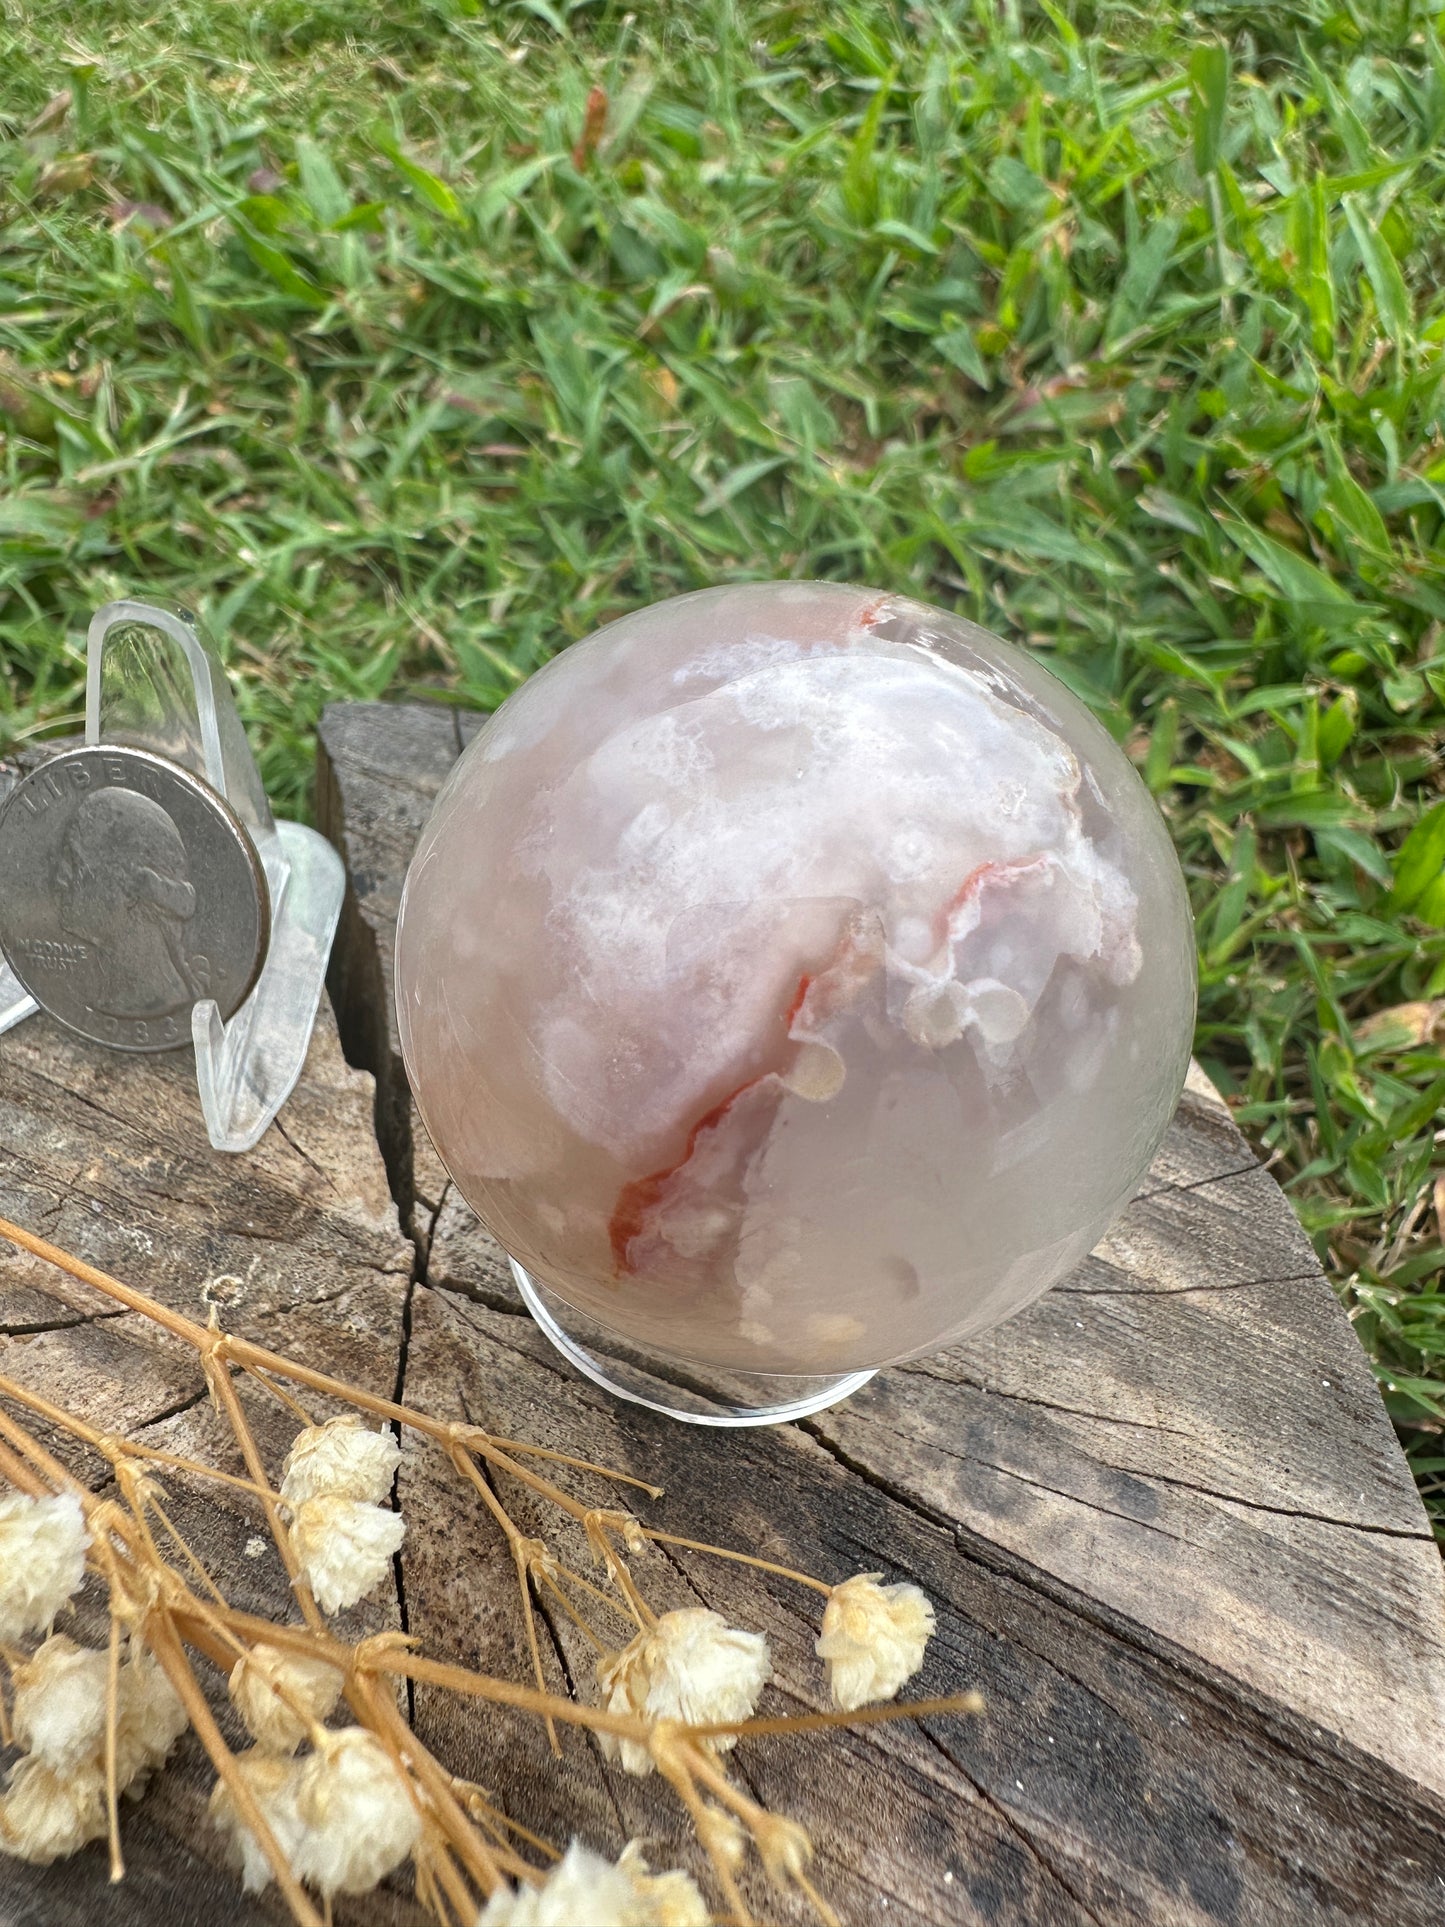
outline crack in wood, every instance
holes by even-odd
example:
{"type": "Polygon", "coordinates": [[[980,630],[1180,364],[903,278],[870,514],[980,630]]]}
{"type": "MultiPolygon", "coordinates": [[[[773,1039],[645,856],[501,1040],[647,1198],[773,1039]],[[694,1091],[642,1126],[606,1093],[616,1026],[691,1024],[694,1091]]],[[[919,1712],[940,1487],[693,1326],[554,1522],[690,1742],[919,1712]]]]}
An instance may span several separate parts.
{"type": "Polygon", "coordinates": [[[198,1391],[180,1400],[147,1418],[138,1422],[136,1430],[146,1430],[188,1412],[203,1403],[209,1397],[209,1387],[203,1384],[198,1391]]]}
{"type": "Polygon", "coordinates": [[[67,1319],[15,1324],[0,1324],[0,1338],[18,1338],[73,1330],[101,1322],[107,1322],[128,1317],[132,1315],[127,1309],[105,1312],[99,1311],[67,1319]]]}
{"type": "MultiPolygon", "coordinates": [[[[1226,1492],[1153,1468],[1144,1470],[1095,1455],[1093,1464],[1146,1484],[1175,1487],[1227,1504],[1258,1512],[1326,1525],[1364,1534],[1434,1544],[1433,1535],[1426,1529],[1416,1530],[1344,1518],[1299,1507],[1279,1506],[1235,1492],[1226,1492]]],[[[1003,1391],[962,1375],[944,1376],[912,1364],[906,1369],[946,1385],[962,1385],[992,1397],[1110,1426],[1161,1432],[1188,1438],[1195,1436],[1187,1429],[1081,1410],[1021,1394],[1003,1391]]],[[[1047,1485],[1015,1469],[972,1454],[961,1454],[936,1441],[926,1441],[931,1448],[960,1463],[978,1464],[1068,1500],[1106,1512],[1110,1510],[1084,1498],[1047,1485]]],[[[914,1436],[887,1425],[894,1437],[917,1443],[914,1436]]],[[[1112,1512],[1132,1524],[1149,1525],[1132,1514],[1112,1512]]],[[[813,1421],[804,1428],[826,1443],[813,1421]]]]}
{"type": "MultiPolygon", "coordinates": [[[[294,1316],[298,1313],[333,1304],[354,1293],[357,1288],[354,1281],[350,1280],[333,1291],[301,1299],[258,1308],[250,1314],[252,1322],[257,1325],[294,1316]]],[[[389,1268],[376,1267],[382,1276],[395,1277],[397,1272],[389,1268]]]]}
{"type": "Polygon", "coordinates": [[[1237,1493],[1224,1492],[1157,1470],[1142,1474],[1129,1467],[1115,1465],[1110,1461],[1101,1459],[1096,1462],[1128,1476],[1193,1492],[1205,1497],[1252,1511],[1308,1521],[1359,1533],[1433,1544],[1433,1536],[1428,1530],[1412,1531],[1402,1528],[1340,1518],[1296,1507],[1278,1506],[1237,1493]]]}
{"type": "MultiPolygon", "coordinates": [[[[420,1249],[413,1239],[413,1267],[405,1286],[401,1315],[397,1365],[392,1394],[393,1404],[404,1404],[411,1343],[414,1296],[424,1264],[420,1249]]],[[[403,1634],[409,1635],[411,1630],[407,1596],[405,1564],[405,1540],[391,1556],[399,1626],[403,1634]]],[[[408,1724],[414,1729],[416,1716],[416,1682],[408,1676],[405,1681],[408,1724]]],[[[390,1501],[392,1510],[401,1513],[400,1482],[403,1460],[399,1460],[391,1488],[390,1501]]],[[[405,1444],[400,1422],[393,1421],[390,1428],[400,1448],[405,1444]]]]}
{"type": "Polygon", "coordinates": [[[443,1183],[441,1194],[431,1214],[425,1233],[425,1247],[421,1254],[422,1267],[428,1284],[434,1283],[430,1278],[430,1257],[444,1210],[454,1187],[454,1181],[448,1176],[443,1183]]]}
{"type": "Polygon", "coordinates": [[[1252,1157],[1248,1162],[1226,1171],[1213,1173],[1194,1180],[1168,1180],[1161,1184],[1135,1192],[1131,1202],[1137,1204],[1169,1193],[1185,1193],[1201,1189],[1266,1168],[1262,1161],[1252,1157]]]}
{"type": "Polygon", "coordinates": [[[1190,1429],[1071,1407],[1033,1396],[1004,1390],[963,1374],[948,1374],[929,1370],[924,1362],[910,1361],[904,1370],[948,1387],[965,1387],[1010,1403],[1029,1406],[1105,1425],[1148,1431],[1189,1438],[1196,1436],[1190,1429]]]}
{"type": "MultiPolygon", "coordinates": [[[[547,1632],[548,1640],[562,1675],[568,1697],[580,1702],[582,1698],[554,1613],[554,1609],[544,1590],[534,1586],[532,1592],[535,1617],[540,1619],[547,1632]]],[[[600,1780],[606,1792],[621,1838],[628,1839],[632,1831],[625,1818],[619,1793],[614,1781],[614,1768],[601,1754],[595,1740],[590,1738],[588,1742],[596,1754],[600,1780]]],[[[484,1475],[495,1492],[495,1486],[485,1468],[484,1475]]]]}
{"type": "Polygon", "coordinates": [[[509,1300],[500,1293],[489,1292],[485,1287],[477,1286],[465,1281],[447,1279],[439,1280],[428,1278],[427,1289],[473,1304],[499,1315],[531,1321],[531,1315],[524,1304],[509,1300]]]}
{"type": "Polygon", "coordinates": [[[304,1148],[286,1127],[282,1115],[278,1114],[273,1120],[278,1133],[297,1155],[323,1182],[334,1195],[339,1195],[339,1190],[332,1175],[323,1168],[304,1148]]]}
{"type": "Polygon", "coordinates": [[[944,1743],[925,1720],[919,1724],[923,1737],[953,1768],[972,1790],[981,1804],[998,1819],[1042,1870],[1045,1876],[1076,1905],[1094,1927],[1111,1927],[1109,1923],[1099,1916],[1043,1850],[1034,1835],[1013,1812],[1007,1804],[989,1791],[983,1784],[944,1743]]]}
{"type": "Polygon", "coordinates": [[[1311,1282],[1322,1276],[1320,1268],[1316,1266],[1310,1270],[1260,1279],[1214,1281],[1195,1285],[1166,1285],[1137,1288],[1125,1286],[1089,1286],[1064,1283],[1052,1287],[1053,1295],[1107,1298],[1124,1298],[1128,1297],[1166,1299],[1194,1295],[1269,1288],[1273,1286],[1311,1282]]]}
{"type": "MultiPolygon", "coordinates": [[[[937,1439],[921,1440],[875,1419],[876,1423],[907,1445],[922,1444],[961,1465],[983,1467],[1040,1491],[1182,1544],[1192,1544],[1188,1538],[1134,1515],[1049,1485],[1015,1469],[975,1455],[956,1452],[937,1439]]],[[[845,1468],[901,1503],[938,1523],[945,1522],[942,1513],[931,1513],[911,1500],[905,1489],[885,1482],[864,1463],[846,1455],[840,1444],[827,1436],[814,1420],[804,1420],[803,1427],[845,1468]]],[[[1156,1476],[1152,1473],[1131,1473],[1127,1474],[1146,1485],[1156,1476]]]]}

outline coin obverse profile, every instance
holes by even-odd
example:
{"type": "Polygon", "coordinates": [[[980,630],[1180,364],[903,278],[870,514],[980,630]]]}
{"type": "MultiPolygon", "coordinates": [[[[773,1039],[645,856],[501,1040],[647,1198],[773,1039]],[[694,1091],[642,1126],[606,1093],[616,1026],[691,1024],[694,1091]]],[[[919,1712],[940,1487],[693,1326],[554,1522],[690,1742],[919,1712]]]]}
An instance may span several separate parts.
{"type": "Polygon", "coordinates": [[[445,784],[407,876],[398,934],[398,1003],[405,1059],[426,1125],[461,1192],[512,1257],[567,1304],[642,1347],[746,1373],[829,1373],[879,1366],[963,1340],[1019,1310],[1083,1259],[1136,1187],[1172,1116],[1188,1065],[1195,992],[1193,934],[1180,870],[1161,818],[1126,758],[1089,711],[1033,657],[953,615],[907,599],[839,585],[766,583],[709,590],[643,609],[569,648],[519,689],[476,736],[445,784]]]}
{"type": "Polygon", "coordinates": [[[81,798],[63,835],[54,875],[62,930],[87,944],[96,982],[93,1004],[102,1014],[138,1019],[159,1016],[202,994],[186,952],[183,926],[194,917],[196,893],[190,881],[185,848],[173,818],[154,799],[135,791],[114,788],[81,798]]]}
{"type": "Polygon", "coordinates": [[[263,870],[243,825],[209,786],[161,756],[125,747],[86,747],[55,756],[25,777],[0,811],[0,943],[15,975],[43,1009],[96,1041],[134,1050],[167,1049],[191,1041],[191,1007],[213,997],[225,1019],[248,995],[265,956],[269,909],[263,870]]]}

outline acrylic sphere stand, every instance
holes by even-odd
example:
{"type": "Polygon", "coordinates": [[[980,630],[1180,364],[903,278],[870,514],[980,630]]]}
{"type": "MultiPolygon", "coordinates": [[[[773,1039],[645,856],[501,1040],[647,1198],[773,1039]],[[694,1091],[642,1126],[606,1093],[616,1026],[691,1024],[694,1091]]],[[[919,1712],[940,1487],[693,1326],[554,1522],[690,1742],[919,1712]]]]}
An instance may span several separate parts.
{"type": "Polygon", "coordinates": [[[1193,936],[1182,879],[1164,824],[1127,759],[1087,709],[1030,654],[926,604],[841,585],[769,583],[710,590],[645,609],[574,645],[521,687],[479,733],[449,776],[409,869],[397,930],[397,990],[402,1046],[420,1113],[459,1190],[502,1246],[535,1322],[580,1372],[617,1395],[688,1423],[733,1426],[801,1418],[853,1393],[880,1367],[968,1341],[1025,1307],[1084,1258],[1137,1186],[1172,1116],[1188,1065],[1195,996],[1193,936]]]}
{"type": "Polygon", "coordinates": [[[717,1427],[755,1426],[801,1419],[848,1398],[876,1375],[872,1368],[841,1374],[771,1374],[722,1371],[659,1352],[638,1351],[606,1326],[580,1312],[534,1278],[513,1257],[509,1266],[526,1307],[550,1343],[582,1374],[613,1395],[686,1423],[717,1427]]]}

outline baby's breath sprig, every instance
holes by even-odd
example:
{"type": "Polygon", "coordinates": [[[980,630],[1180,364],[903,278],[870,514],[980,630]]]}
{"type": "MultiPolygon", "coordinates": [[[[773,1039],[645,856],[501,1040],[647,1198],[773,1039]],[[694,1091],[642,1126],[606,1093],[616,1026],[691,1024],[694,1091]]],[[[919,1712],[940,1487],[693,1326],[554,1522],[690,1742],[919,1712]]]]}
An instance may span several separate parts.
{"type": "Polygon", "coordinates": [[[541,1469],[560,1466],[660,1497],[660,1487],[570,1454],[443,1421],[183,1315],[1,1218],[0,1235],[192,1347],[245,1475],[111,1434],[0,1374],[0,1657],[10,1680],[11,1707],[0,1693],[0,1737],[25,1749],[0,1798],[0,1851],[45,1863],[106,1837],[115,1879],[123,1874],[118,1800],[138,1795],[190,1725],[217,1772],[210,1809],[248,1891],[275,1883],[301,1927],[329,1927],[333,1896],[367,1891],[410,1860],[418,1898],[442,1927],[545,1927],[557,1921],[703,1927],[714,1917],[688,1873],[652,1870],[635,1842],[613,1863],[574,1840],[563,1853],[508,1817],[422,1745],[398,1706],[407,1679],[539,1717],[559,1754],[558,1725],[579,1725],[630,1773],[658,1773],[675,1792],[708,1858],[731,1924],[756,1927],[738,1878],[750,1848],[773,1883],[803,1896],[826,1927],[839,1918],[811,1881],[812,1844],[803,1828],[755,1802],[731,1781],[720,1757],[748,1734],[793,1734],[911,1714],[980,1712],[976,1693],[910,1706],[885,1705],[922,1663],[933,1611],[919,1589],[860,1574],[835,1585],[756,1557],[661,1532],[622,1508],[587,1505],[541,1469]],[[496,1523],[512,1555],[532,1664],[530,1685],[428,1658],[398,1632],[344,1640],[328,1617],[375,1592],[389,1575],[407,1525],[391,1500],[404,1431],[431,1441],[496,1523]],[[819,1646],[837,1711],[760,1720],[755,1709],[773,1669],[767,1641],[705,1609],[655,1611],[629,1563],[652,1542],[688,1547],[764,1570],[826,1596],[819,1646]],[[261,1511],[296,1598],[299,1622],[275,1622],[238,1610],[169,1516],[160,1479],[170,1474],[218,1482],[261,1511]],[[533,1608],[544,1595],[593,1645],[602,1704],[586,1706],[546,1690],[533,1608]],[[486,1473],[504,1473],[581,1532],[602,1570],[600,1585],[517,1524],[486,1473]],[[106,1648],[86,1649],[52,1627],[89,1574],[105,1592],[111,1632],[106,1648]],[[301,1425],[274,1484],[246,1408],[259,1395],[283,1405],[301,1425]],[[107,1466],[116,1496],[101,1498],[40,1443],[26,1419],[68,1435],[107,1466]],[[233,1752],[202,1688],[197,1663],[218,1667],[252,1745],[233,1752]],[[318,1418],[307,1399],[341,1408],[318,1418]]]}

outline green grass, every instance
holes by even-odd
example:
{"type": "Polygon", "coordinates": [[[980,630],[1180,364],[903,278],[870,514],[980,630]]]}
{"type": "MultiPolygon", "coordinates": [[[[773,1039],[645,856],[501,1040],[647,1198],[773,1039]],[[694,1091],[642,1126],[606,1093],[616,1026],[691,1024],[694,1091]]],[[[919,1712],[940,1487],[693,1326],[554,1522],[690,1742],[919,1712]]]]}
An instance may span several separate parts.
{"type": "Polygon", "coordinates": [[[175,0],[164,8],[57,0],[6,30],[0,388],[7,490],[0,502],[0,739],[73,725],[81,710],[81,636],[93,605],[125,589],[169,591],[199,606],[225,642],[278,799],[301,804],[323,701],[419,691],[489,706],[563,644],[630,606],[729,576],[790,574],[859,579],[944,601],[1040,651],[1128,744],[1170,820],[1194,892],[1201,960],[1200,1053],[1289,1191],[1376,1364],[1427,1494],[1445,1501],[1445,1188],[1436,1133],[1445,1094],[1445,394],[1445,47],[1440,6],[1365,0],[1176,4],[699,0],[645,6],[409,0],[370,10],[335,0],[175,0]]]}

